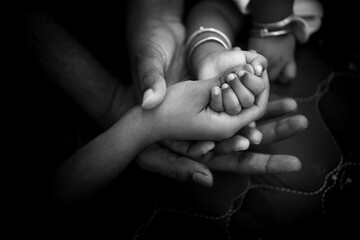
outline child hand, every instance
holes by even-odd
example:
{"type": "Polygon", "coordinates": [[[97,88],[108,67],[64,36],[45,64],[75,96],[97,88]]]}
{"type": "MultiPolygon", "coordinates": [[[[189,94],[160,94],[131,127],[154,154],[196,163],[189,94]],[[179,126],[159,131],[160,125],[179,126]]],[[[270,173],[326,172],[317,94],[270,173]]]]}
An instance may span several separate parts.
{"type": "Polygon", "coordinates": [[[251,64],[251,65],[255,71],[255,73],[258,77],[267,67],[267,60],[260,54],[248,51],[242,51],[239,47],[235,47],[229,51],[213,52],[208,54],[202,58],[195,66],[195,75],[197,79],[208,79],[222,74],[230,69],[232,69],[238,66],[242,66],[246,64],[251,64]]]}
{"type": "Polygon", "coordinates": [[[227,113],[232,115],[240,113],[243,108],[247,108],[254,104],[256,97],[262,93],[265,89],[265,80],[260,77],[258,77],[254,74],[255,72],[254,68],[249,64],[245,64],[245,65],[237,67],[228,71],[220,78],[220,82],[222,83],[221,88],[216,86],[211,90],[211,94],[210,107],[215,111],[220,112],[225,110],[227,113]]]}
{"type": "Polygon", "coordinates": [[[267,58],[269,65],[268,73],[270,82],[279,80],[277,81],[284,83],[290,81],[296,77],[296,64],[294,59],[294,55],[296,42],[295,37],[291,34],[287,34],[289,35],[274,37],[251,37],[248,44],[249,48],[255,50],[267,58]]]}
{"type": "Polygon", "coordinates": [[[220,140],[232,137],[238,130],[248,125],[262,116],[266,107],[269,93],[269,86],[267,78],[267,72],[263,71],[260,79],[264,79],[264,89],[256,99],[253,105],[241,111],[241,113],[236,115],[230,115],[225,112],[217,112],[211,109],[210,104],[211,89],[221,85],[219,77],[214,78],[203,81],[186,81],[175,84],[168,88],[164,101],[157,107],[150,111],[144,111],[141,113],[147,120],[151,129],[150,133],[157,133],[153,137],[155,141],[167,139],[200,140],[220,140]]]}

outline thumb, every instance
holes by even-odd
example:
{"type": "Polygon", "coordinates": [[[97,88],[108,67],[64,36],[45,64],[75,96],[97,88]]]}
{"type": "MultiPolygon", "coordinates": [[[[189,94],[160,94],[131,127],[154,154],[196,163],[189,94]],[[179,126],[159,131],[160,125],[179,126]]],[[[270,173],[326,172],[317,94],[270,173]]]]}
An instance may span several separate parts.
{"type": "Polygon", "coordinates": [[[283,71],[280,77],[279,76],[279,81],[283,83],[286,83],[290,81],[296,77],[297,69],[296,63],[294,59],[292,59],[284,66],[283,71]]]}
{"type": "Polygon", "coordinates": [[[213,177],[209,169],[204,165],[200,163],[170,151],[156,144],[153,144],[144,150],[140,153],[137,162],[141,168],[148,171],[157,173],[164,176],[180,181],[191,181],[196,183],[202,185],[210,187],[213,183],[213,177]]]}
{"type": "Polygon", "coordinates": [[[150,76],[147,76],[143,83],[145,90],[143,94],[142,101],[142,105],[141,105],[143,109],[151,109],[155,107],[160,104],[163,100],[165,96],[166,92],[166,82],[164,78],[160,75],[155,73],[150,76]]]}
{"type": "Polygon", "coordinates": [[[163,59],[164,59],[163,54],[159,51],[155,49],[151,49],[144,52],[139,53],[135,61],[135,76],[136,82],[142,95],[142,107],[145,109],[151,109],[155,107],[161,103],[164,98],[166,91],[165,71],[166,65],[163,59]]]}

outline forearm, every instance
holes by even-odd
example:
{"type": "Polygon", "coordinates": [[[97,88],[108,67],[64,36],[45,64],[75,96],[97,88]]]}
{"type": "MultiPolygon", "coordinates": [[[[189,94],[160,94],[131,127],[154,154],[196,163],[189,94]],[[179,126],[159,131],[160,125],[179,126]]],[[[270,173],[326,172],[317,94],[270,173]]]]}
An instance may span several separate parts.
{"type": "Polygon", "coordinates": [[[156,141],[157,137],[152,128],[151,120],[146,120],[147,118],[140,107],[136,107],[132,109],[120,120],[110,128],[90,142],[65,162],[57,169],[54,180],[54,199],[56,205],[66,205],[88,198],[107,185],[118,176],[136,155],[145,147],[151,143],[156,141]]]}
{"type": "MultiPolygon", "coordinates": [[[[132,62],[133,73],[135,74],[136,80],[144,76],[137,75],[140,71],[137,70],[145,67],[139,65],[145,61],[142,60],[149,59],[147,60],[155,59],[158,64],[157,68],[160,69],[167,68],[171,62],[171,56],[173,56],[176,49],[174,46],[176,46],[183,41],[183,33],[185,30],[182,23],[183,5],[183,1],[179,0],[134,0],[136,1],[131,1],[128,12],[129,12],[127,22],[127,33],[130,51],[129,51],[132,62]]],[[[153,69],[153,65],[152,68],[142,72],[151,72],[153,69]]]]}
{"type": "MultiPolygon", "coordinates": [[[[188,15],[187,22],[188,35],[187,38],[192,34],[200,29],[200,27],[209,28],[213,28],[220,31],[225,34],[233,45],[235,40],[236,34],[242,27],[242,18],[239,11],[222,2],[214,1],[204,1],[195,6],[188,15]]],[[[192,53],[190,58],[188,58],[188,63],[191,67],[195,75],[197,71],[201,66],[203,62],[208,56],[218,52],[222,52],[226,50],[220,43],[212,41],[207,41],[195,49],[192,53]]],[[[208,37],[218,37],[222,40],[226,40],[220,36],[212,32],[205,32],[192,39],[188,46],[188,51],[199,41],[208,37]]]]}
{"type": "Polygon", "coordinates": [[[266,0],[251,0],[251,4],[252,18],[253,21],[259,23],[271,23],[280,21],[292,14],[293,10],[293,8],[294,0],[274,0],[270,1],[266,0]]]}
{"type": "Polygon", "coordinates": [[[221,31],[229,37],[229,39],[233,42],[235,38],[235,34],[241,29],[243,24],[240,13],[237,9],[234,9],[223,1],[212,1],[210,0],[201,2],[195,6],[190,12],[186,21],[188,33],[190,34],[199,29],[201,26],[215,28],[221,31]]]}
{"type": "MultiPolygon", "coordinates": [[[[41,69],[43,69],[49,79],[59,86],[88,114],[105,128],[115,121],[113,114],[110,111],[115,98],[123,97],[133,104],[127,96],[131,93],[121,86],[117,80],[105,70],[103,66],[78,42],[50,16],[45,13],[36,11],[34,12],[29,12],[26,16],[28,42],[36,57],[39,62],[41,69]]],[[[130,107],[123,104],[124,112],[130,107]]],[[[117,109],[117,113],[122,112],[117,109]]]]}

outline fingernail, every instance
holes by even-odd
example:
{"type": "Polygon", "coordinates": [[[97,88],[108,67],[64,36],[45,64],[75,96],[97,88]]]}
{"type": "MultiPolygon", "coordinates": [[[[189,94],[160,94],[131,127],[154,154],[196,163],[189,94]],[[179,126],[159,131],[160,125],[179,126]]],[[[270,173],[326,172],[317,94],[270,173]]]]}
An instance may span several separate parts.
{"type": "Polygon", "coordinates": [[[255,74],[255,70],[253,66],[250,64],[245,64],[243,67],[243,71],[246,71],[252,74],[255,74]]]}
{"type": "Polygon", "coordinates": [[[263,69],[261,65],[256,65],[258,66],[255,66],[256,71],[256,75],[258,76],[261,75],[261,74],[263,70],[263,69]]]}
{"type": "Polygon", "coordinates": [[[243,75],[244,77],[245,71],[244,70],[240,70],[237,72],[237,75],[240,79],[243,75]]]}
{"type": "Polygon", "coordinates": [[[149,88],[151,89],[147,89],[144,94],[143,97],[142,107],[146,106],[149,101],[150,101],[154,94],[154,93],[153,89],[149,88]]]}
{"type": "Polygon", "coordinates": [[[242,139],[242,140],[238,142],[236,147],[236,151],[243,151],[248,149],[250,145],[250,141],[247,139],[242,139]]]}
{"type": "Polygon", "coordinates": [[[252,143],[257,145],[261,143],[263,135],[261,132],[256,132],[254,136],[253,135],[252,143]]]}
{"type": "Polygon", "coordinates": [[[212,142],[207,145],[206,146],[203,150],[202,153],[205,154],[206,154],[210,151],[215,147],[215,143],[213,142],[212,142]]]}
{"type": "Polygon", "coordinates": [[[254,121],[252,122],[247,126],[254,128],[256,127],[256,122],[254,121]]]}
{"type": "Polygon", "coordinates": [[[202,185],[210,187],[212,186],[211,180],[209,176],[201,172],[194,172],[192,175],[192,179],[194,182],[199,184],[202,185]]]}
{"type": "Polygon", "coordinates": [[[224,83],[221,87],[221,89],[225,89],[229,88],[229,85],[226,83],[224,83]]]}
{"type": "Polygon", "coordinates": [[[227,75],[226,79],[227,81],[231,81],[235,79],[236,75],[235,77],[235,74],[231,73],[227,75]]]}
{"type": "Polygon", "coordinates": [[[302,166],[301,162],[300,161],[300,160],[295,157],[289,157],[288,159],[287,166],[288,164],[287,168],[288,167],[286,172],[297,172],[301,170],[302,166]]]}
{"type": "Polygon", "coordinates": [[[219,95],[220,93],[221,92],[219,87],[215,87],[211,90],[213,91],[213,95],[219,95]]]}

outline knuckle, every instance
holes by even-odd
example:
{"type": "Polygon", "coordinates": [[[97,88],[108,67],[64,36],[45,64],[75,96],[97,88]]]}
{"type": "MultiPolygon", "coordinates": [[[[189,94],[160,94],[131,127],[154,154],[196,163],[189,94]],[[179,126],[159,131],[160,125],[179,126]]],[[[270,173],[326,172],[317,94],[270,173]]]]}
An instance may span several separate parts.
{"type": "Polygon", "coordinates": [[[255,100],[254,96],[250,95],[248,96],[243,98],[241,102],[243,107],[247,108],[248,107],[252,106],[254,104],[255,100]]]}
{"type": "Polygon", "coordinates": [[[228,108],[227,107],[226,112],[231,115],[235,115],[240,113],[242,109],[240,106],[233,106],[235,107],[228,108]]]}

